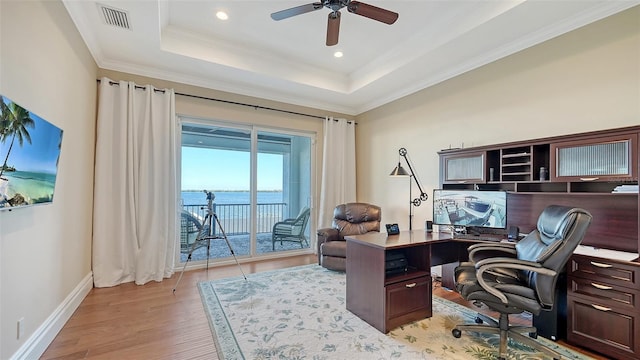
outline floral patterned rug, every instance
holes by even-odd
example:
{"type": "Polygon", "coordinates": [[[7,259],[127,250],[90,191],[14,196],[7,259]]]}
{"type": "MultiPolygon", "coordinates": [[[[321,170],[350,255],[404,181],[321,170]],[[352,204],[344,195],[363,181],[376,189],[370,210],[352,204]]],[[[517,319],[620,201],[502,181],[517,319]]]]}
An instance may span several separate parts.
{"type": "MultiPolygon", "coordinates": [[[[317,265],[307,265],[297,267],[248,275],[246,282],[242,277],[203,282],[198,284],[205,311],[209,319],[219,357],[226,360],[239,359],[350,359],[496,359],[499,340],[497,335],[473,335],[465,331],[459,340],[450,335],[454,324],[473,322],[476,312],[437,296],[433,296],[433,317],[402,326],[384,334],[346,310],[345,290],[346,274],[327,270],[317,265]]],[[[546,359],[543,355],[510,340],[508,359],[546,359]]],[[[539,336],[539,341],[572,359],[591,359],[539,336]]]]}

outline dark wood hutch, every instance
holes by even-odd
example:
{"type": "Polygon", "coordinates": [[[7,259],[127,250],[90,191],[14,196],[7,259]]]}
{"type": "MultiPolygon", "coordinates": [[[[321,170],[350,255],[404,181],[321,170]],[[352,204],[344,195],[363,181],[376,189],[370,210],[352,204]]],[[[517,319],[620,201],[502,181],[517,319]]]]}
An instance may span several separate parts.
{"type": "MultiPolygon", "coordinates": [[[[599,248],[638,253],[640,246],[639,210],[640,200],[637,190],[632,187],[638,184],[640,126],[614,129],[462,149],[444,150],[440,152],[440,186],[445,189],[507,190],[507,226],[518,226],[523,234],[535,229],[538,216],[547,205],[557,204],[581,207],[592,213],[593,221],[582,244],[599,248]]],[[[566,313],[567,341],[619,359],[640,359],[640,260],[624,261],[594,256],[574,255],[567,265],[567,282],[566,309],[566,313]]],[[[451,275],[451,267],[444,267],[442,282],[446,283],[451,275]]]]}

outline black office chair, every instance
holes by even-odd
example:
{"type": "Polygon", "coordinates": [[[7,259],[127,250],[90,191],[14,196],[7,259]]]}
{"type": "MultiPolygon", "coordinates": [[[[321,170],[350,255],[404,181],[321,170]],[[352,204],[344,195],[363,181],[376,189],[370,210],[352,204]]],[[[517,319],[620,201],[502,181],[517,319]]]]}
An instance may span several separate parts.
{"type": "Polygon", "coordinates": [[[509,326],[508,314],[517,314],[527,311],[537,316],[542,311],[549,311],[554,307],[557,281],[572,253],[582,240],[593,217],[583,209],[552,205],[544,209],[538,219],[537,228],[517,243],[503,243],[479,244],[469,247],[469,261],[458,266],[455,271],[455,284],[462,297],[481,307],[482,303],[501,314],[498,322],[481,314],[476,318],[476,324],[458,325],[452,330],[453,337],[460,338],[462,330],[500,334],[499,359],[505,359],[507,351],[507,341],[509,337],[521,343],[539,350],[556,359],[560,359],[560,354],[531,339],[537,337],[537,329],[533,327],[509,326]],[[528,333],[529,338],[521,334],[528,333]]]}

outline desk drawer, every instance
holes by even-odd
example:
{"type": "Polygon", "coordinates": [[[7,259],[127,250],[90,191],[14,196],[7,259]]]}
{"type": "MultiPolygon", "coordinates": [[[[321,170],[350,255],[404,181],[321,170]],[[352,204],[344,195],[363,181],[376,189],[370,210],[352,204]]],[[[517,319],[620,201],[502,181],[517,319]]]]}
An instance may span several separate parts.
{"type": "Polygon", "coordinates": [[[577,255],[573,255],[569,263],[568,271],[568,275],[598,281],[610,285],[616,285],[636,289],[640,288],[640,267],[629,264],[621,263],[613,260],[577,255]]]}
{"type": "Polygon", "coordinates": [[[640,334],[638,314],[622,307],[606,306],[594,299],[572,296],[568,296],[568,327],[567,338],[569,342],[618,359],[637,359],[640,354],[640,334]]]}
{"type": "Polygon", "coordinates": [[[616,286],[590,279],[586,279],[574,277],[569,277],[569,294],[588,299],[607,306],[619,306],[627,309],[632,312],[640,307],[640,290],[616,286]]]}
{"type": "Polygon", "coordinates": [[[385,305],[387,321],[385,327],[387,331],[391,330],[396,327],[407,323],[429,317],[431,316],[431,276],[422,276],[386,286],[386,301],[385,305]]]}

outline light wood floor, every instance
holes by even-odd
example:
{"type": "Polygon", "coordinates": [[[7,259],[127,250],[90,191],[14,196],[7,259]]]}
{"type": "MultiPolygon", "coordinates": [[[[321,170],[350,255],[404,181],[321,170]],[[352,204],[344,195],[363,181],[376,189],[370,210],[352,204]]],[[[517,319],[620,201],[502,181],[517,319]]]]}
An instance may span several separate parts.
{"type": "MultiPolygon", "coordinates": [[[[174,295],[173,290],[180,273],[160,283],[150,283],[140,287],[130,283],[111,288],[94,288],[85,299],[45,352],[41,358],[49,360],[96,359],[151,359],[155,360],[218,359],[213,340],[196,285],[197,282],[241,275],[240,271],[236,265],[226,266],[185,272],[174,295]]],[[[242,264],[242,269],[246,274],[307,264],[316,263],[317,257],[310,255],[274,260],[262,261],[251,264],[242,264]]],[[[475,306],[469,304],[456,293],[439,287],[439,283],[434,281],[434,294],[477,310],[475,306]]],[[[597,359],[607,359],[587,352],[580,351],[597,359]]],[[[516,322],[524,324],[528,321],[523,318],[516,322]]]]}

